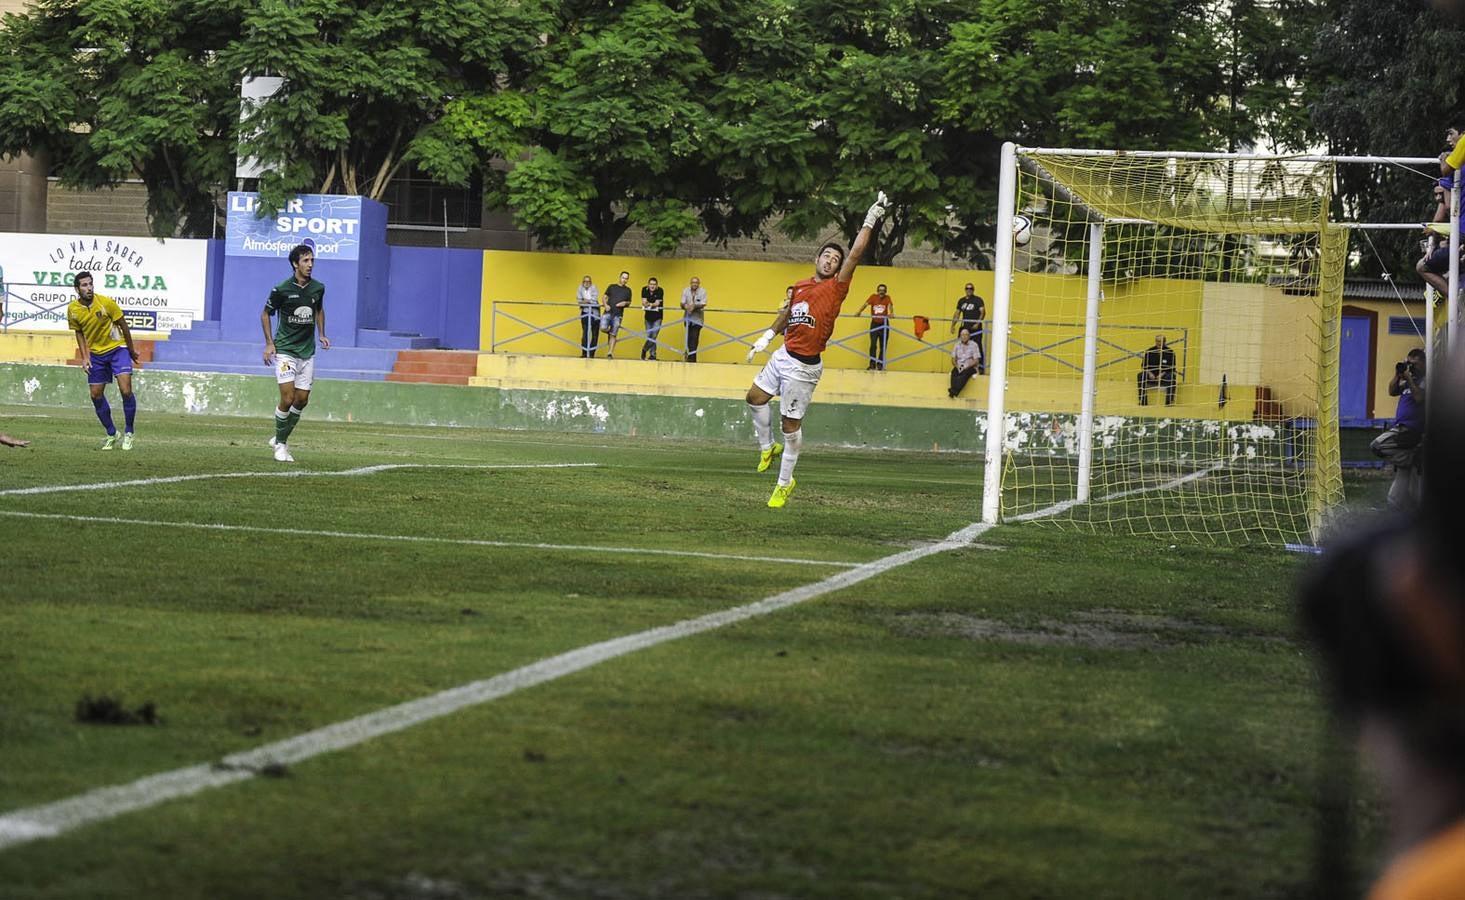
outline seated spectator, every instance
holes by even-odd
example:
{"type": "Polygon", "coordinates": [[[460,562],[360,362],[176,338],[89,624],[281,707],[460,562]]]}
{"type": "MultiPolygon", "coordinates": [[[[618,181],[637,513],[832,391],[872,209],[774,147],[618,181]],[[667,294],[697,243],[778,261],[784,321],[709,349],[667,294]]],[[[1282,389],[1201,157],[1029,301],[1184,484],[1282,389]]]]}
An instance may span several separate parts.
{"type": "MultiPolygon", "coordinates": [[[[1424,243],[1422,257],[1416,265],[1416,271],[1424,281],[1434,288],[1440,297],[1447,297],[1449,292],[1448,276],[1450,264],[1448,225],[1450,200],[1449,193],[1453,185],[1453,175],[1440,178],[1434,189],[1436,207],[1431,226],[1426,227],[1431,234],[1424,243]]],[[[1465,207],[1461,209],[1462,224],[1465,223],[1465,207]]],[[[1465,252],[1465,242],[1461,242],[1461,250],[1465,252]]],[[[1461,225],[1461,231],[1465,234],[1465,224],[1461,225]]]]}
{"type": "Polygon", "coordinates": [[[621,271],[617,284],[608,287],[605,291],[603,313],[599,323],[600,331],[609,336],[607,358],[614,358],[614,351],[623,316],[631,301],[632,295],[628,285],[630,274],[626,271],[621,271]]]}
{"type": "Polygon", "coordinates": [[[958,397],[972,376],[978,373],[981,354],[978,344],[973,340],[971,330],[963,326],[960,330],[957,343],[953,346],[952,357],[953,366],[950,373],[949,397],[954,398],[958,397]]]}
{"type": "Polygon", "coordinates": [[[1396,364],[1396,372],[1388,388],[1389,396],[1399,397],[1394,424],[1370,444],[1373,453],[1394,465],[1394,477],[1388,496],[1389,506],[1400,507],[1418,499],[1419,485],[1418,456],[1425,432],[1425,378],[1426,356],[1423,348],[1415,348],[1408,353],[1405,361],[1396,364]]]}
{"type": "Polygon", "coordinates": [[[1158,334],[1154,345],[1143,353],[1142,365],[1137,377],[1139,405],[1148,405],[1148,391],[1157,388],[1165,388],[1165,405],[1173,405],[1176,392],[1176,365],[1174,351],[1169,349],[1164,334],[1158,334]]]}

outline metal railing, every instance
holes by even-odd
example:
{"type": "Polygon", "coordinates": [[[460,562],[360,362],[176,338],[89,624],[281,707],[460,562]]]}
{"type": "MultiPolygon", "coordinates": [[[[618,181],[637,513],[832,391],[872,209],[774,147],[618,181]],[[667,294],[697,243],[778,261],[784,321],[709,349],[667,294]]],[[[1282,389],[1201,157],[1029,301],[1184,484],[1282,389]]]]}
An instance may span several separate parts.
{"type": "Polygon", "coordinates": [[[3,278],[3,270],[0,270],[0,335],[29,322],[44,320],[53,326],[47,329],[66,333],[65,311],[74,297],[69,291],[58,286],[21,282],[6,282],[3,278]],[[16,288],[37,288],[56,287],[66,293],[66,297],[53,305],[44,305],[11,289],[16,288]]]}
{"type": "MultiPolygon", "coordinates": [[[[576,356],[583,350],[579,339],[582,319],[579,305],[572,301],[491,300],[488,352],[544,353],[543,340],[576,356]]],[[[906,348],[887,353],[882,362],[869,353],[869,327],[832,336],[828,346],[853,354],[856,360],[832,368],[854,368],[879,363],[888,368],[903,361],[921,359],[930,363],[916,371],[944,372],[949,368],[952,349],[959,338],[943,334],[939,340],[930,340],[931,331],[949,327],[951,319],[927,319],[931,326],[920,336],[915,335],[914,316],[890,317],[886,347],[893,348],[896,336],[909,339],[906,348]]],[[[1016,348],[1008,360],[1015,374],[1023,374],[1021,360],[1044,361],[1047,366],[1082,374],[1081,352],[1068,359],[1057,351],[1071,345],[1082,348],[1083,322],[1014,321],[1009,342],[1016,348]],[[1023,339],[1023,334],[1045,329],[1072,330],[1072,334],[1047,342],[1023,339]]],[[[772,310],[721,308],[707,312],[697,353],[699,357],[727,347],[736,347],[739,360],[772,321],[772,310]],[[742,319],[754,325],[744,331],[736,326],[718,327],[742,319]]],[[[1117,330],[1138,333],[1179,335],[1167,343],[1177,354],[1177,379],[1183,381],[1188,357],[1189,328],[1153,324],[1145,325],[1105,325],[1098,344],[1114,353],[1097,367],[1102,370],[1141,362],[1146,348],[1135,350],[1102,335],[1117,330]]],[[[666,310],[654,346],[657,352],[686,358],[687,319],[675,308],[666,310]]],[[[617,334],[617,343],[642,345],[648,338],[648,330],[633,323],[644,311],[633,305],[624,313],[617,334]]],[[[870,322],[869,317],[844,315],[842,321],[870,322]]],[[[601,333],[596,352],[605,350],[607,335],[601,333]]],[[[984,344],[984,355],[992,349],[984,344]]]]}

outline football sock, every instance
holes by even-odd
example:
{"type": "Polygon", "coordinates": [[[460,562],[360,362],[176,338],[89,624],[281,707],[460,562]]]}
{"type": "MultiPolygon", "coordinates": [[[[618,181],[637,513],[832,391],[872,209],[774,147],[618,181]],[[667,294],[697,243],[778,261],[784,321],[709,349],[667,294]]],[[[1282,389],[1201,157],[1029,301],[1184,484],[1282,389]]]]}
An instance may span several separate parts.
{"type": "Polygon", "coordinates": [[[771,425],[771,413],[768,403],[760,405],[749,404],[760,450],[769,450],[773,445],[771,425]]]}
{"type": "Polygon", "coordinates": [[[286,426],[288,413],[277,408],[275,411],[276,442],[282,444],[286,442],[290,429],[286,426]]]}
{"type": "Polygon", "coordinates": [[[301,411],[292,405],[288,411],[283,424],[283,437],[279,437],[280,442],[285,442],[293,431],[301,416],[301,411]]]}
{"type": "Polygon", "coordinates": [[[123,397],[123,405],[125,420],[125,430],[129,433],[134,432],[134,425],[137,406],[135,394],[128,394],[123,397]]]}
{"type": "Polygon", "coordinates": [[[111,412],[110,406],[104,394],[102,397],[94,398],[92,401],[96,415],[105,429],[108,435],[114,435],[116,431],[111,412]]]}
{"type": "Polygon", "coordinates": [[[791,482],[802,445],[802,432],[801,428],[793,432],[784,434],[784,449],[782,457],[778,484],[785,485],[791,482]]]}

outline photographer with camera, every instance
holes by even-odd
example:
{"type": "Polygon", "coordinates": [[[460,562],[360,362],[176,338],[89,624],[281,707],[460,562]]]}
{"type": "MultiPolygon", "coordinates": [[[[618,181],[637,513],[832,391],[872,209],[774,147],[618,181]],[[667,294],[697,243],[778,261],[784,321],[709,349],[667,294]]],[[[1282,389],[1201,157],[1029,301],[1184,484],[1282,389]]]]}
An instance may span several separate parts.
{"type": "Polygon", "coordinates": [[[1388,494],[1389,506],[1400,507],[1418,499],[1419,467],[1416,462],[1425,432],[1425,379],[1426,357],[1422,347],[1409,350],[1405,360],[1396,364],[1396,372],[1389,385],[1389,396],[1399,397],[1394,424],[1371,443],[1371,451],[1394,466],[1394,479],[1388,494]]]}

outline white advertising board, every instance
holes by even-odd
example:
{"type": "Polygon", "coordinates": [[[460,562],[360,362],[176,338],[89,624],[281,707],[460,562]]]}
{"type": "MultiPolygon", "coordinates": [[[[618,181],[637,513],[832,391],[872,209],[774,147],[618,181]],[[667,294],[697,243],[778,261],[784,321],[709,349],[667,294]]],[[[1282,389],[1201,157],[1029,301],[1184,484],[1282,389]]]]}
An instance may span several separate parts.
{"type": "Polygon", "coordinates": [[[163,239],[112,236],[11,233],[0,235],[0,283],[4,292],[0,320],[7,329],[67,332],[66,308],[75,295],[72,278],[80,271],[91,272],[96,292],[114,299],[125,312],[133,331],[167,333],[204,317],[207,273],[207,240],[163,239]]]}

